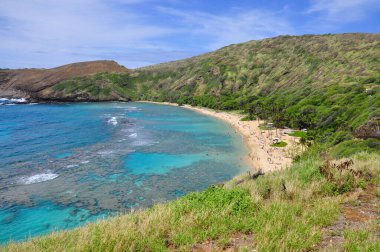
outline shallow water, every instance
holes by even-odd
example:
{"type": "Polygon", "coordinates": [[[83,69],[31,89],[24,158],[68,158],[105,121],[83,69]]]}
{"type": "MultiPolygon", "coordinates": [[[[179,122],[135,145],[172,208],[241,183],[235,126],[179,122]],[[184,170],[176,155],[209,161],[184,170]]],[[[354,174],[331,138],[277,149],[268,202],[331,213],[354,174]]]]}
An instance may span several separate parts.
{"type": "Polygon", "coordinates": [[[148,207],[155,203],[174,199],[189,192],[201,190],[212,184],[227,180],[249,168],[241,159],[247,152],[242,140],[227,124],[217,120],[180,107],[140,103],[79,103],[49,105],[45,104],[4,106],[0,108],[0,244],[12,240],[22,240],[29,237],[48,233],[55,230],[71,228],[120,212],[127,212],[132,208],[148,207]]]}

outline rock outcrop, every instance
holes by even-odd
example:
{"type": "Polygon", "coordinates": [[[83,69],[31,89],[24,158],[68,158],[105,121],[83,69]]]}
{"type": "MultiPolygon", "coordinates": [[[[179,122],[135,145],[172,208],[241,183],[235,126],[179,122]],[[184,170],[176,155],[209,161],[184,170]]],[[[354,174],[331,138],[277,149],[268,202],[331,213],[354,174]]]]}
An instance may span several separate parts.
{"type": "Polygon", "coordinates": [[[356,137],[365,139],[370,138],[375,138],[380,140],[380,117],[375,117],[373,118],[361,126],[354,132],[356,137]]]}

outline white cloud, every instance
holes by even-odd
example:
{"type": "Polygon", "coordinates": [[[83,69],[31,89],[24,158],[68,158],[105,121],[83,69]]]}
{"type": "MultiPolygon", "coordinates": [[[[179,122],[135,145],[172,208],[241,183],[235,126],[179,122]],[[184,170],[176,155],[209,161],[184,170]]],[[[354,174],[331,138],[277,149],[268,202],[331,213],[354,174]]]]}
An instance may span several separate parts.
{"type": "Polygon", "coordinates": [[[209,41],[207,43],[207,49],[212,50],[234,43],[243,42],[254,39],[260,39],[285,34],[294,34],[294,30],[286,18],[282,16],[280,12],[274,12],[263,10],[254,9],[252,10],[240,10],[237,12],[221,15],[217,15],[203,12],[189,11],[185,11],[167,8],[160,8],[161,11],[169,15],[178,17],[180,24],[182,23],[182,32],[187,33],[191,33],[198,36],[207,37],[209,41]]]}
{"type": "Polygon", "coordinates": [[[365,18],[369,12],[380,8],[380,4],[379,0],[312,0],[310,8],[307,11],[308,14],[314,13],[318,13],[323,15],[323,17],[329,21],[332,21],[340,23],[347,23],[361,20],[365,18]]]}
{"type": "MultiPolygon", "coordinates": [[[[0,67],[49,67],[77,61],[101,59],[114,59],[129,67],[134,67],[187,57],[235,43],[287,34],[339,32],[339,27],[358,20],[362,21],[380,8],[379,0],[312,0],[310,6],[304,10],[293,10],[288,6],[278,9],[260,9],[253,7],[245,9],[230,7],[228,12],[205,9],[199,12],[192,3],[179,0],[25,0],[0,0],[0,67]],[[163,4],[167,7],[157,7],[163,4]]],[[[222,7],[228,5],[221,2],[222,7]]]]}
{"type": "MultiPolygon", "coordinates": [[[[173,30],[145,22],[143,16],[138,15],[126,6],[122,8],[115,8],[115,4],[123,3],[124,5],[137,4],[140,0],[116,0],[112,1],[90,0],[77,1],[73,0],[31,0],[27,1],[13,0],[2,0],[0,7],[0,53],[9,55],[12,50],[19,61],[28,61],[37,66],[51,65],[53,61],[60,64],[79,59],[78,53],[84,52],[89,55],[99,54],[98,47],[102,46],[122,53],[132,49],[153,49],[157,46],[152,44],[148,41],[173,33],[173,30]],[[26,59],[35,57],[34,61],[26,59]],[[50,55],[43,57],[43,53],[50,55]],[[60,58],[62,62],[58,63],[60,58]]],[[[88,56],[87,60],[96,59],[88,56]]],[[[7,59],[12,62],[17,59],[7,59]]],[[[30,67],[29,63],[25,66],[30,67]]],[[[3,56],[1,61],[5,60],[3,56]]]]}
{"type": "MultiPolygon", "coordinates": [[[[261,10],[250,10],[234,9],[228,14],[213,14],[193,10],[185,11],[178,9],[155,7],[161,1],[155,0],[50,0],[1,0],[0,9],[0,55],[0,67],[49,67],[77,61],[100,59],[115,59],[129,67],[134,67],[187,57],[234,43],[274,36],[287,33],[294,33],[287,20],[278,13],[261,10]],[[155,18],[162,18],[166,15],[171,21],[165,23],[163,19],[154,22],[155,18]]],[[[166,0],[172,4],[176,5],[178,0],[166,0]]]]}

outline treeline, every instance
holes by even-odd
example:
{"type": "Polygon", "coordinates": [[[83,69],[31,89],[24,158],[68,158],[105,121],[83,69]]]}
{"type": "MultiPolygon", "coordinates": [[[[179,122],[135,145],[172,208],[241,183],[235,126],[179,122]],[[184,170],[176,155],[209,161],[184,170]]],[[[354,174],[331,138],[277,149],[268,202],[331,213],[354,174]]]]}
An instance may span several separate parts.
{"type": "Polygon", "coordinates": [[[341,150],[336,155],[344,156],[347,151],[345,148],[355,152],[355,148],[360,149],[366,149],[371,152],[380,150],[380,141],[373,139],[367,139],[360,142],[355,139],[355,130],[361,125],[372,118],[380,117],[380,77],[369,77],[358,81],[354,84],[347,86],[336,84],[322,89],[314,90],[308,87],[296,91],[298,92],[288,92],[285,90],[278,91],[271,94],[259,93],[256,95],[245,94],[242,92],[231,93],[223,92],[218,95],[211,95],[209,94],[196,96],[166,93],[157,98],[158,101],[168,101],[183,104],[206,107],[219,110],[242,110],[252,118],[256,116],[261,119],[269,121],[273,123],[275,127],[280,128],[289,127],[295,129],[307,129],[307,133],[304,141],[310,142],[313,141],[329,146],[336,146],[343,143],[347,144],[336,148],[341,150]]]}

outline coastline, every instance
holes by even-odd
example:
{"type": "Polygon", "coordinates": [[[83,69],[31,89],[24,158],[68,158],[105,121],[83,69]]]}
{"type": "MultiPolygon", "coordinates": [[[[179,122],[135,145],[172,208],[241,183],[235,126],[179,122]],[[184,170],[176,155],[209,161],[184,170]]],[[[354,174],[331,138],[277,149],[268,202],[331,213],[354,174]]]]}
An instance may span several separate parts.
{"type": "MultiPolygon", "coordinates": [[[[259,128],[260,120],[248,121],[241,121],[243,116],[236,113],[223,111],[216,111],[211,109],[199,107],[194,107],[190,105],[184,105],[180,107],[192,110],[199,113],[216,118],[225,122],[239,134],[242,136],[245,143],[248,148],[249,154],[245,158],[246,161],[253,170],[260,170],[266,172],[284,169],[291,166],[292,160],[292,155],[300,152],[298,142],[298,138],[284,134],[283,129],[278,129],[277,136],[281,141],[285,141],[288,145],[285,147],[271,147],[273,137],[276,137],[276,130],[262,130],[259,128]]],[[[139,102],[173,106],[179,106],[174,103],[165,102],[139,101],[139,102]]]]}

